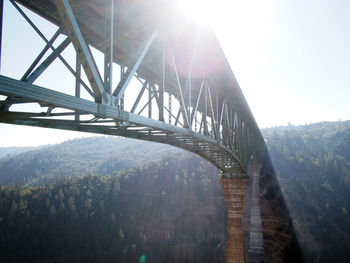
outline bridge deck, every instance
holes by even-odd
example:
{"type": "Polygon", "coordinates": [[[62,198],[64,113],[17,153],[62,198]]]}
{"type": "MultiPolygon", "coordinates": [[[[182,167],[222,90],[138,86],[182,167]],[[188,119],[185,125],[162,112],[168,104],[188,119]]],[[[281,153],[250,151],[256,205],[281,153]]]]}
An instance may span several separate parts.
{"type": "MultiPolygon", "coordinates": [[[[209,27],[200,27],[192,22],[186,20],[177,9],[175,1],[163,1],[157,0],[141,1],[133,0],[127,1],[115,0],[114,43],[114,62],[120,65],[132,66],[137,55],[154,30],[157,30],[161,37],[157,38],[144,59],[137,72],[138,76],[144,79],[152,80],[156,83],[161,83],[161,47],[163,39],[171,44],[175,56],[181,69],[179,73],[180,79],[187,79],[190,65],[192,66],[192,81],[198,84],[204,78],[210,78],[218,93],[220,102],[223,98],[229,101],[238,116],[248,124],[256,125],[255,121],[247,104],[231,69],[215,35],[209,27]],[[196,53],[191,63],[191,55],[193,44],[197,42],[196,53]]],[[[110,1],[101,0],[86,0],[82,1],[70,1],[82,32],[86,40],[90,45],[103,52],[109,42],[106,36],[106,18],[109,6],[106,4],[110,1]]],[[[46,1],[36,0],[15,0],[56,25],[61,25],[57,9],[53,0],[46,1]]],[[[177,82],[175,74],[170,69],[166,75],[166,91],[180,99],[176,89],[177,82]]],[[[193,85],[192,105],[194,104],[199,91],[199,85],[193,85]]],[[[166,57],[166,68],[171,68],[171,59],[169,53],[166,57]]],[[[203,112],[202,102],[198,107],[198,111],[203,112]]]]}

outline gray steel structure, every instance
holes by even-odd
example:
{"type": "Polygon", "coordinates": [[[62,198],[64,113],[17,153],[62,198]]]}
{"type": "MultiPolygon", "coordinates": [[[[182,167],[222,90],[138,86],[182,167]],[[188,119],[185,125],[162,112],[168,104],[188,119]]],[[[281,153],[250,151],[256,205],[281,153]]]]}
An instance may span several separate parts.
{"type": "Polygon", "coordinates": [[[14,124],[54,128],[122,136],[170,144],[198,154],[212,163],[225,174],[234,175],[246,175],[251,154],[254,150],[262,154],[265,150],[265,143],[259,129],[223,52],[211,28],[199,26],[187,20],[177,11],[173,1],[103,0],[70,1],[66,0],[45,1],[33,0],[9,0],[46,44],[20,80],[0,75],[0,95],[4,96],[0,103],[0,122],[14,124]],[[34,83],[55,60],[60,60],[77,81],[71,88],[73,96],[47,87],[38,86],[34,83]],[[23,6],[33,11],[57,26],[57,32],[48,40],[23,11],[23,6]],[[62,53],[69,45],[73,45],[76,55],[75,69],[66,61],[62,53]],[[92,46],[104,55],[104,68],[102,77],[91,51],[92,46]],[[14,104],[38,104],[42,110],[17,111],[14,104]],[[120,68],[120,77],[113,73],[113,66],[120,68]],[[111,85],[113,78],[120,78],[116,86],[111,85]],[[85,92],[89,98],[81,98],[81,92],[85,92]],[[52,45],[64,36],[59,45],[52,45]],[[140,83],[137,87],[135,80],[140,83]]]}

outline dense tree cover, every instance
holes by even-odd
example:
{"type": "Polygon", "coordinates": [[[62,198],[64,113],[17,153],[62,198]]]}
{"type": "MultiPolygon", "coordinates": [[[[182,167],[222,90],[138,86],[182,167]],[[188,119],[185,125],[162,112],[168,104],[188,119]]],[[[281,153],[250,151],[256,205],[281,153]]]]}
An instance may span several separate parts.
{"type": "MultiPolygon", "coordinates": [[[[62,177],[56,183],[37,186],[4,185],[0,187],[0,262],[7,262],[212,262],[223,262],[224,256],[225,213],[224,202],[217,175],[218,171],[205,160],[183,151],[178,151],[165,156],[161,160],[140,165],[128,170],[120,170],[111,176],[88,175],[80,177],[62,177]]],[[[70,148],[69,144],[63,147],[70,148]]]]}
{"type": "Polygon", "coordinates": [[[13,156],[13,155],[0,159],[0,184],[11,184],[20,183],[23,185],[38,185],[46,183],[55,182],[58,178],[68,176],[81,176],[87,174],[113,175],[116,170],[130,169],[141,163],[145,163],[157,159],[159,159],[167,153],[178,151],[176,148],[162,144],[158,144],[129,139],[113,137],[92,137],[88,138],[71,140],[57,145],[41,148],[13,156]]]}
{"type": "Polygon", "coordinates": [[[13,156],[22,153],[30,151],[35,150],[42,148],[46,147],[45,146],[39,146],[37,147],[0,147],[0,158],[13,156]]]}
{"type": "Polygon", "coordinates": [[[350,121],[331,123],[319,123],[310,125],[273,128],[263,130],[274,166],[284,193],[286,201],[301,243],[306,262],[347,262],[350,257],[350,218],[349,214],[350,208],[350,121]]]}
{"type": "MultiPolygon", "coordinates": [[[[224,262],[225,209],[223,196],[218,180],[218,171],[211,164],[195,155],[169,146],[122,138],[101,137],[75,140],[0,159],[0,181],[3,185],[0,190],[0,261],[11,262],[112,262],[224,262]]],[[[261,176],[261,207],[263,219],[264,244],[267,255],[273,262],[301,262],[292,229],[270,161],[264,161],[261,176]]],[[[245,246],[249,247],[250,225],[249,199],[245,204],[246,215],[244,223],[245,246]]]]}

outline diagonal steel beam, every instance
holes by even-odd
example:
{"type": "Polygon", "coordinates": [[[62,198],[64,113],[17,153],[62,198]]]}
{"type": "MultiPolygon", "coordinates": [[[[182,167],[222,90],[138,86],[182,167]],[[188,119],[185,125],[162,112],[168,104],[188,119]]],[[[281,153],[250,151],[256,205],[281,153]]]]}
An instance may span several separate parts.
{"type": "Polygon", "coordinates": [[[146,44],[140,53],[136,60],[136,61],[132,67],[129,67],[120,81],[117,87],[113,93],[114,96],[116,96],[117,100],[115,103],[117,104],[118,102],[122,97],[125,91],[131,80],[141,64],[150,47],[154,40],[158,32],[154,31],[153,33],[146,43],[146,44]]]}
{"type": "Polygon", "coordinates": [[[223,99],[221,110],[220,117],[218,116],[219,118],[217,128],[218,140],[220,140],[220,127],[222,123],[223,119],[224,110],[225,106],[225,99],[223,99]]]}
{"type": "Polygon", "coordinates": [[[202,129],[204,125],[204,122],[207,120],[204,120],[204,114],[202,114],[201,123],[200,124],[199,133],[202,133],[202,129]]]}
{"type": "MultiPolygon", "coordinates": [[[[164,108],[169,114],[171,120],[171,116],[172,117],[175,119],[177,119],[176,116],[173,115],[171,111],[168,107],[164,106],[164,108]]],[[[179,120],[176,122],[180,124],[180,126],[184,127],[184,126],[179,120]]],[[[171,124],[171,121],[169,121],[169,124],[171,124]]]]}
{"type": "Polygon", "coordinates": [[[154,83],[153,82],[151,86],[151,90],[153,93],[154,97],[155,97],[158,108],[160,110],[161,105],[160,103],[160,99],[158,95],[159,92],[157,91],[154,83]]]}
{"type": "Polygon", "coordinates": [[[31,73],[42,58],[50,47],[54,42],[57,38],[61,32],[62,30],[62,28],[59,28],[42,50],[22,77],[21,80],[23,81],[27,79],[30,73],[31,73]]]}
{"type": "Polygon", "coordinates": [[[55,4],[57,8],[59,14],[64,27],[70,38],[75,48],[87,77],[96,97],[96,101],[100,103],[107,104],[108,102],[108,98],[106,94],[102,80],[95,62],[90,49],[86,43],[83,36],[81,32],[77,21],[68,0],[55,0],[55,4]]]}
{"type": "Polygon", "coordinates": [[[230,127],[232,127],[230,116],[231,111],[228,105],[229,104],[226,104],[227,108],[226,106],[226,112],[225,116],[226,122],[226,135],[225,133],[226,140],[226,144],[230,146],[228,147],[231,148],[230,145],[231,147],[231,132],[232,128],[230,127]]]}
{"type": "MultiPolygon", "coordinates": [[[[182,112],[183,112],[181,106],[180,106],[178,110],[178,112],[175,119],[175,125],[174,123],[175,127],[178,123],[180,123],[179,119],[182,112]]],[[[185,119],[184,120],[185,122],[185,119]]]]}
{"type": "Polygon", "coordinates": [[[172,51],[172,49],[170,49],[171,56],[172,62],[176,77],[177,83],[177,87],[179,92],[180,98],[180,110],[181,108],[184,115],[186,123],[189,128],[190,125],[189,118],[188,114],[184,100],[183,94],[182,91],[181,84],[178,73],[175,59],[174,55],[172,51]]]}
{"type": "MultiPolygon", "coordinates": [[[[140,115],[146,107],[150,105],[150,104],[148,101],[141,109],[137,114],[138,115],[140,115]]],[[[149,97],[149,101],[152,101],[154,97],[154,94],[153,94],[149,97]]],[[[148,115],[151,115],[151,113],[150,111],[148,115]]],[[[150,110],[152,108],[149,108],[149,112],[150,110]]]]}
{"type": "Polygon", "coordinates": [[[237,149],[237,144],[238,136],[237,132],[238,128],[237,130],[238,124],[238,118],[236,113],[234,113],[233,127],[232,132],[232,137],[233,145],[235,152],[237,149]]]}
{"type": "Polygon", "coordinates": [[[192,110],[191,119],[191,123],[193,123],[194,116],[196,116],[199,103],[201,97],[202,91],[204,84],[204,79],[201,83],[200,89],[198,95],[196,102],[195,108],[192,110]]]}
{"type": "Polygon", "coordinates": [[[65,49],[70,43],[70,39],[67,37],[56,49],[53,53],[44,60],[41,65],[38,66],[35,71],[34,71],[25,79],[20,79],[28,83],[32,83],[40,76],[65,49]]]}
{"type": "Polygon", "coordinates": [[[206,84],[204,96],[205,96],[204,99],[204,105],[203,116],[204,120],[203,125],[203,133],[206,137],[208,134],[208,127],[207,123],[208,107],[208,93],[207,84],[206,84]]]}
{"type": "Polygon", "coordinates": [[[211,115],[212,129],[214,137],[214,138],[218,139],[217,132],[217,124],[215,119],[215,115],[212,101],[212,98],[209,86],[207,88],[208,94],[209,106],[211,107],[209,107],[211,115]]]}
{"type": "Polygon", "coordinates": [[[139,93],[133,106],[132,107],[131,111],[129,112],[133,113],[134,113],[134,112],[138,105],[142,97],[144,92],[147,87],[148,83],[148,81],[145,81],[143,84],[143,85],[139,93]]]}
{"type": "MultiPolygon", "coordinates": [[[[10,0],[11,3],[33,29],[41,38],[47,44],[49,43],[49,39],[48,41],[45,36],[42,33],[29,18],[16,3],[12,0],[10,0]]],[[[79,80],[88,93],[94,98],[95,98],[95,96],[91,90],[89,88],[77,75],[71,67],[63,57],[59,54],[58,57],[61,61],[72,74],[77,78],[79,78],[79,80]]],[[[51,44],[50,47],[54,53],[56,50],[51,44]]]]}

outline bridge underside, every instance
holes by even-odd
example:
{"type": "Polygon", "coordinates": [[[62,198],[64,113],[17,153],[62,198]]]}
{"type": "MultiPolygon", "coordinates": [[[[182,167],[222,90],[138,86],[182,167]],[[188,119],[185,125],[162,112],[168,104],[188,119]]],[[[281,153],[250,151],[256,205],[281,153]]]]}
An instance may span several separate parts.
{"type": "Polygon", "coordinates": [[[121,136],[163,143],[172,145],[195,153],[208,160],[221,170],[231,174],[237,174],[242,172],[242,164],[238,162],[238,157],[231,153],[229,149],[215,140],[198,133],[179,127],[164,123],[115,108],[61,93],[23,82],[6,77],[0,75],[0,92],[13,99],[1,101],[3,107],[10,103],[31,103],[35,102],[43,107],[47,107],[47,111],[38,113],[32,112],[4,111],[0,111],[0,121],[4,123],[69,130],[121,136]],[[52,113],[53,108],[69,109],[61,113],[52,113]],[[76,116],[91,116],[86,120],[75,120],[76,116]],[[75,119],[68,119],[70,117],[75,119]]]}
{"type": "Polygon", "coordinates": [[[198,154],[212,163],[224,173],[233,175],[246,174],[249,159],[253,149],[261,148],[264,144],[259,130],[225,57],[212,31],[190,23],[171,9],[154,0],[146,4],[132,1],[127,4],[120,0],[96,1],[69,1],[65,0],[39,1],[9,0],[15,8],[45,43],[44,48],[33,60],[29,67],[18,80],[0,75],[0,122],[14,124],[80,131],[122,136],[170,144],[198,154]],[[56,60],[64,64],[67,71],[76,82],[70,89],[65,83],[45,83],[45,88],[36,84],[56,60]],[[33,11],[57,26],[57,31],[50,37],[46,37],[26,14],[17,2],[33,11]],[[96,48],[102,55],[104,59],[103,65],[98,66],[91,49],[96,48]],[[63,54],[67,49],[76,54],[75,64],[69,63],[63,54]],[[112,86],[117,78],[117,86],[112,86]],[[100,73],[102,67],[103,78],[100,73]],[[120,71],[117,75],[116,68],[120,71]]]}

